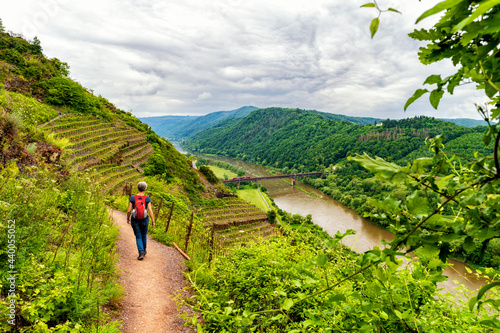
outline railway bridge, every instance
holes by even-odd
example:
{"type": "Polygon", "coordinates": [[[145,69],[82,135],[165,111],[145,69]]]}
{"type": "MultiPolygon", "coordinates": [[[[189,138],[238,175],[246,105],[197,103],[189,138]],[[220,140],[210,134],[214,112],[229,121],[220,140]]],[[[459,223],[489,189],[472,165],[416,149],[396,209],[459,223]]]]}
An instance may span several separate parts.
{"type": "Polygon", "coordinates": [[[247,176],[241,177],[235,177],[231,179],[221,181],[225,184],[234,183],[238,183],[238,189],[241,182],[249,182],[249,181],[257,183],[258,181],[263,180],[275,179],[290,178],[291,180],[292,186],[295,186],[297,177],[304,177],[317,176],[322,177],[324,172],[310,172],[308,173],[291,174],[277,175],[272,175],[260,177],[251,177],[247,176]]]}

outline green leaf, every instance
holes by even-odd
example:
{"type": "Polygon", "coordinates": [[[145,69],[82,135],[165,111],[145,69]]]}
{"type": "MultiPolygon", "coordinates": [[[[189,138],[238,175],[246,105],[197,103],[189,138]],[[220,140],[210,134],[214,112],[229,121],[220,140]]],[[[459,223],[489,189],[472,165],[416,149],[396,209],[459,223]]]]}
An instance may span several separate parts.
{"type": "Polygon", "coordinates": [[[467,236],[469,237],[466,237],[463,244],[463,248],[468,252],[470,252],[474,250],[475,248],[475,244],[473,238],[471,236],[467,236]]]}
{"type": "Polygon", "coordinates": [[[424,244],[424,245],[415,251],[418,256],[423,256],[427,258],[435,258],[440,252],[440,250],[436,245],[432,244],[424,244]]]}
{"type": "Polygon", "coordinates": [[[355,161],[366,169],[374,174],[378,178],[382,180],[389,181],[393,180],[400,171],[401,167],[393,163],[388,162],[383,159],[378,157],[372,158],[365,153],[362,155],[357,155],[354,157],[350,157],[347,159],[355,161]]]}
{"type": "MultiPolygon", "coordinates": [[[[485,92],[488,97],[491,98],[497,93],[500,92],[488,81],[486,81],[485,84],[485,92]]],[[[500,82],[494,82],[493,84],[498,87],[500,86],[500,82]]]]}
{"type": "Polygon", "coordinates": [[[336,294],[338,295],[330,296],[328,300],[330,302],[342,302],[346,301],[347,298],[346,297],[344,294],[336,294]]]}
{"type": "Polygon", "coordinates": [[[378,17],[373,19],[370,25],[371,38],[373,38],[376,33],[378,30],[379,25],[380,21],[378,17]]]}
{"type": "Polygon", "coordinates": [[[372,331],[372,326],[368,324],[364,324],[366,325],[361,326],[359,330],[360,333],[367,333],[372,331]]]}
{"type": "Polygon", "coordinates": [[[483,142],[485,146],[487,146],[489,145],[491,141],[493,136],[492,133],[491,128],[488,128],[485,132],[483,136],[483,142]]]}
{"type": "Polygon", "coordinates": [[[376,7],[375,3],[366,3],[366,4],[359,6],[362,7],[376,7]]]}
{"type": "Polygon", "coordinates": [[[442,81],[441,76],[439,75],[433,74],[435,75],[429,75],[431,76],[427,77],[423,84],[432,84],[441,83],[442,81]]]}
{"type": "Polygon", "coordinates": [[[467,25],[474,21],[475,19],[484,14],[489,10],[495,6],[500,5],[500,0],[488,0],[483,2],[482,2],[473,13],[464,19],[458,24],[453,28],[452,33],[456,33],[461,30],[467,25]]]}
{"type": "Polygon", "coordinates": [[[294,304],[294,301],[290,299],[287,298],[284,302],[282,306],[283,309],[288,311],[294,304]]]}
{"type": "Polygon", "coordinates": [[[404,109],[405,112],[409,106],[424,94],[428,92],[428,90],[426,89],[419,89],[417,90],[416,90],[413,96],[409,98],[405,104],[404,109]]]}
{"type": "Polygon", "coordinates": [[[396,316],[400,319],[404,318],[403,317],[402,313],[396,309],[395,308],[394,312],[396,316]]]}
{"type": "Polygon", "coordinates": [[[500,117],[500,107],[496,107],[498,108],[495,108],[490,111],[491,113],[491,119],[496,119],[500,117]]]}
{"type": "Polygon", "coordinates": [[[489,320],[484,320],[480,322],[480,324],[491,327],[496,328],[500,328],[500,320],[496,319],[487,319],[489,320]]]}
{"type": "Polygon", "coordinates": [[[470,311],[473,311],[473,309],[475,305],[477,302],[477,297],[473,297],[469,300],[468,304],[470,311]]]}
{"type": "Polygon", "coordinates": [[[430,9],[426,11],[417,19],[416,23],[417,23],[424,19],[428,17],[436,14],[444,10],[448,9],[457,5],[463,1],[461,0],[447,0],[439,3],[437,5],[430,9]]]}
{"type": "Polygon", "coordinates": [[[424,197],[419,196],[418,192],[414,191],[411,195],[407,197],[406,201],[406,205],[408,209],[409,212],[414,215],[425,213],[429,210],[429,206],[426,198],[424,197]]]}
{"type": "Polygon", "coordinates": [[[389,318],[387,313],[381,310],[380,312],[380,316],[382,319],[387,320],[389,318]]]}
{"type": "Polygon", "coordinates": [[[482,287],[478,293],[477,296],[477,300],[479,301],[487,291],[494,287],[499,286],[500,286],[500,282],[495,282],[488,284],[482,287]]]}
{"type": "Polygon", "coordinates": [[[420,173],[424,173],[425,171],[424,167],[432,163],[433,162],[433,158],[419,158],[415,160],[414,159],[411,169],[412,172],[420,173]]]}
{"type": "Polygon", "coordinates": [[[388,11],[396,12],[397,13],[402,14],[400,11],[393,8],[388,8],[388,11]]]}
{"type": "Polygon", "coordinates": [[[432,106],[436,109],[437,109],[440,101],[444,94],[444,91],[441,89],[435,89],[437,90],[433,90],[430,95],[430,102],[432,106]]]}
{"type": "Polygon", "coordinates": [[[373,249],[373,250],[366,251],[363,256],[361,264],[363,266],[370,264],[374,262],[380,261],[381,251],[377,249],[373,249]]]}
{"type": "Polygon", "coordinates": [[[328,257],[326,255],[322,254],[321,254],[319,255],[318,256],[316,260],[317,264],[317,265],[322,267],[325,266],[328,261],[328,257]]]}

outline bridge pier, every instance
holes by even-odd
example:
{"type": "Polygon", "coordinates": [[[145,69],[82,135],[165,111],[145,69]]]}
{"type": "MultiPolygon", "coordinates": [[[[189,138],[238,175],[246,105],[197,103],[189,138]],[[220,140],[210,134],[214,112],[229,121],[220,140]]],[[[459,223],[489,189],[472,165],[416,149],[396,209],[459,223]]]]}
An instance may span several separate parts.
{"type": "Polygon", "coordinates": [[[237,189],[240,189],[240,182],[238,182],[237,189]]]}
{"type": "Polygon", "coordinates": [[[292,178],[291,179],[291,185],[294,186],[296,185],[296,178],[294,177],[292,178]]]}

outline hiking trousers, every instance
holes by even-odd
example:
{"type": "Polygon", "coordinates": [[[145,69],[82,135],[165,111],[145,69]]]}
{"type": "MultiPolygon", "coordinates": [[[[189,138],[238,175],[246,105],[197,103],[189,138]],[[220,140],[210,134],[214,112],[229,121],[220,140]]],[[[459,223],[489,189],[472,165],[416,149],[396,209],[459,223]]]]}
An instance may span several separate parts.
{"type": "Polygon", "coordinates": [[[146,218],[141,220],[133,219],[131,219],[131,225],[133,229],[136,240],[137,247],[139,254],[139,255],[144,252],[146,251],[147,239],[147,234],[149,219],[149,217],[146,218]]]}

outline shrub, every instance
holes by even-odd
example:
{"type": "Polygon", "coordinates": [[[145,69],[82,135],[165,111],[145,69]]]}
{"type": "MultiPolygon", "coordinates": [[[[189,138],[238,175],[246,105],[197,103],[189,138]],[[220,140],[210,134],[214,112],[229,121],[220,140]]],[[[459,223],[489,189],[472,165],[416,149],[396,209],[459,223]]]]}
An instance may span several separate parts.
{"type": "Polygon", "coordinates": [[[199,167],[199,171],[204,175],[209,183],[214,184],[218,182],[219,181],[217,177],[210,168],[204,165],[199,167]]]}
{"type": "Polygon", "coordinates": [[[274,224],[276,221],[276,212],[273,210],[271,210],[267,212],[268,218],[268,220],[270,224],[274,224]]]}

